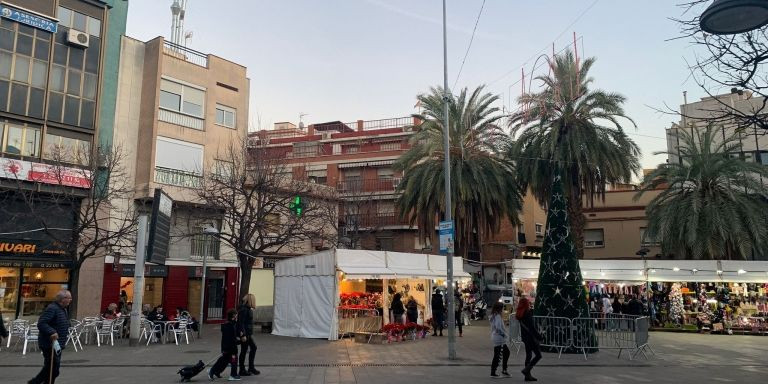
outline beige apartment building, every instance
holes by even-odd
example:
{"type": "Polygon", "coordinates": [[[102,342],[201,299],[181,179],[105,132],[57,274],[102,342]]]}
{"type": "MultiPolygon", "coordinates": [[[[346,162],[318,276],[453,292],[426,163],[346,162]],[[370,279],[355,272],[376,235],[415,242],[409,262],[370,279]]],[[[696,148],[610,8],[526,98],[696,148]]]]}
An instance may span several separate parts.
{"type": "MultiPolygon", "coordinates": [[[[121,60],[118,89],[117,118],[114,141],[124,152],[130,180],[135,187],[134,198],[123,204],[134,204],[139,211],[149,212],[156,188],[161,189],[174,200],[169,250],[165,265],[150,265],[146,270],[144,302],[154,306],[162,304],[167,308],[183,307],[198,314],[201,283],[201,263],[203,256],[207,256],[209,270],[206,282],[206,320],[222,320],[224,309],[236,306],[239,271],[235,254],[212,237],[203,234],[202,227],[211,225],[221,228],[221,220],[211,211],[200,207],[196,191],[205,173],[212,169],[218,158],[231,143],[243,142],[247,134],[249,83],[245,67],[214,55],[201,53],[166,41],[161,37],[145,42],[123,36],[121,47],[121,60]]],[[[133,255],[110,255],[105,261],[101,307],[118,300],[121,290],[125,290],[131,301],[132,296],[133,255]]]]}

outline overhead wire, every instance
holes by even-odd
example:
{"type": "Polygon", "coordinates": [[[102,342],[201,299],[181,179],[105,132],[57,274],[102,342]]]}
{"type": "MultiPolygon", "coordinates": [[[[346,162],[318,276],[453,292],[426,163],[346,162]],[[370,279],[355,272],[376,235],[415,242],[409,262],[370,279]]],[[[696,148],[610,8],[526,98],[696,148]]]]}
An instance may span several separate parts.
{"type": "Polygon", "coordinates": [[[484,7],[486,1],[483,0],[479,11],[476,20],[471,36],[468,46],[463,59],[462,60],[461,65],[456,77],[453,88],[456,88],[463,69],[465,63],[471,48],[475,35],[484,7]]]}

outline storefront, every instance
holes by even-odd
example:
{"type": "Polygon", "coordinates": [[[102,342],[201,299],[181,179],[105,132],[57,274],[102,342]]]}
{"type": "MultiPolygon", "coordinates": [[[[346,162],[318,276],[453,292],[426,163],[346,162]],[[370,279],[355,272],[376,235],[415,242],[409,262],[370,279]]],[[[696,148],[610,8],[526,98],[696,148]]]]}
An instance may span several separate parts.
{"type": "MultiPolygon", "coordinates": [[[[161,305],[171,314],[178,307],[186,309],[196,317],[200,310],[200,290],[202,278],[202,268],[199,263],[168,260],[167,265],[145,265],[145,271],[143,304],[153,307],[161,305]]],[[[204,302],[205,309],[204,314],[206,322],[224,322],[227,309],[236,307],[238,302],[239,272],[235,262],[213,260],[208,263],[209,267],[206,276],[206,292],[204,302]]],[[[125,291],[129,303],[133,303],[134,265],[126,263],[115,266],[111,257],[108,257],[105,264],[101,308],[105,309],[110,303],[119,303],[121,291],[125,291]]]]}
{"type": "Polygon", "coordinates": [[[72,263],[62,255],[63,250],[36,240],[22,240],[0,239],[0,313],[3,319],[25,318],[34,319],[38,317],[61,289],[67,289],[70,283],[69,272],[72,263]]]}
{"type": "MultiPolygon", "coordinates": [[[[365,331],[378,331],[386,324],[395,320],[389,310],[392,299],[396,294],[400,294],[405,305],[411,297],[416,301],[419,312],[417,322],[424,324],[432,317],[430,302],[433,286],[442,284],[446,276],[445,256],[379,251],[347,250],[331,250],[309,255],[296,257],[278,262],[275,267],[275,293],[273,334],[294,337],[321,338],[336,340],[341,335],[365,331]]],[[[458,279],[469,279],[470,275],[464,272],[461,258],[456,256],[453,260],[454,276],[458,279]]]]}

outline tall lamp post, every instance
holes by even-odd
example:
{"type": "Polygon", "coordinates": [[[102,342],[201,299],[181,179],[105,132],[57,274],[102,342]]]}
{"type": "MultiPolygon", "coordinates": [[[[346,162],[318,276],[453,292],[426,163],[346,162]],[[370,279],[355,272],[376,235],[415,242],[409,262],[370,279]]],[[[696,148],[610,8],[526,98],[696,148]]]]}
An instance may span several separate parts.
{"type": "Polygon", "coordinates": [[[768,23],[768,1],[762,0],[715,0],[702,14],[699,21],[701,29],[706,32],[717,35],[728,35],[742,33],[763,27],[768,23]]]}
{"type": "MultiPolygon", "coordinates": [[[[448,85],[447,62],[447,34],[446,11],[446,0],[443,0],[443,43],[444,65],[444,85],[443,89],[444,113],[443,131],[444,155],[444,174],[445,196],[445,213],[444,220],[452,223],[451,182],[450,145],[449,102],[450,102],[448,85]]],[[[456,342],[455,331],[455,321],[454,310],[455,302],[453,292],[454,292],[453,275],[453,251],[452,247],[448,247],[446,254],[447,270],[447,274],[446,278],[447,288],[448,317],[447,321],[448,331],[448,358],[452,360],[456,359],[455,342],[456,342]]]]}
{"type": "MultiPolygon", "coordinates": [[[[207,251],[204,247],[203,255],[203,259],[200,294],[200,310],[199,315],[198,334],[198,338],[201,338],[202,330],[204,322],[204,310],[205,294],[206,282],[207,260],[207,251]]],[[[203,228],[203,232],[204,234],[212,237],[218,235],[219,231],[215,227],[211,225],[203,228]]]]}

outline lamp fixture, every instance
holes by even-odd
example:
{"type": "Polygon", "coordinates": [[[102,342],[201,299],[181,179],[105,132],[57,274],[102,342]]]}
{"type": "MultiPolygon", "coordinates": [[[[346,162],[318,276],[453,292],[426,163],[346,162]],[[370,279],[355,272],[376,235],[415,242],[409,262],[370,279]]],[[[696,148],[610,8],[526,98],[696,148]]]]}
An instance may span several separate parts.
{"type": "Polygon", "coordinates": [[[681,270],[680,269],[679,267],[675,267],[674,266],[673,271],[677,272],[681,270]]]}
{"type": "Polygon", "coordinates": [[[739,274],[743,274],[747,273],[745,270],[741,269],[740,269],[736,272],[739,274]]]}
{"type": "Polygon", "coordinates": [[[723,273],[723,271],[718,269],[716,272],[718,275],[722,275],[723,273]]]}
{"type": "Polygon", "coordinates": [[[747,32],[753,30],[760,28],[768,24],[768,3],[764,0],[715,0],[702,14],[700,18],[700,28],[706,32],[717,35],[729,35],[747,32]]]}

